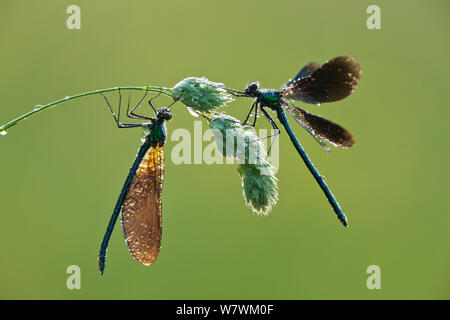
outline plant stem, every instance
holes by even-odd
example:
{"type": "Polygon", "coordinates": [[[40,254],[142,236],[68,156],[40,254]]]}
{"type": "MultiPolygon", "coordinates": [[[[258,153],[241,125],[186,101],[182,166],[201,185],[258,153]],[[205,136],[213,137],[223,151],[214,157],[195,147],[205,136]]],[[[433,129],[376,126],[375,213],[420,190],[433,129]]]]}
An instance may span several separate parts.
{"type": "Polygon", "coordinates": [[[151,86],[127,86],[123,87],[118,87],[103,89],[96,90],[83,93],[71,96],[67,96],[61,99],[52,102],[45,105],[38,105],[32,110],[5,124],[0,127],[0,133],[5,131],[11,127],[15,125],[21,121],[37,113],[59,104],[68,101],[87,96],[102,93],[121,90],[131,90],[156,92],[161,93],[167,96],[172,97],[171,93],[172,89],[163,87],[151,86]]]}

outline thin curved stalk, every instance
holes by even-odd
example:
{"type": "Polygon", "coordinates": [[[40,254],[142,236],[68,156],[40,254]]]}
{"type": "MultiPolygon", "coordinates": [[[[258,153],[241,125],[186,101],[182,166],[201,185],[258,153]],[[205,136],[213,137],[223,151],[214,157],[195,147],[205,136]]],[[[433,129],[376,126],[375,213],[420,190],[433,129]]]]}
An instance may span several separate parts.
{"type": "Polygon", "coordinates": [[[83,93],[71,96],[67,96],[61,99],[52,102],[45,105],[38,105],[32,110],[16,118],[1,126],[0,127],[0,134],[6,134],[6,130],[15,125],[21,121],[28,118],[33,115],[64,102],[87,96],[92,95],[114,91],[123,90],[131,90],[144,91],[157,92],[163,94],[167,96],[172,97],[171,93],[172,89],[171,88],[152,86],[125,86],[123,87],[118,87],[103,89],[96,90],[83,93]]]}

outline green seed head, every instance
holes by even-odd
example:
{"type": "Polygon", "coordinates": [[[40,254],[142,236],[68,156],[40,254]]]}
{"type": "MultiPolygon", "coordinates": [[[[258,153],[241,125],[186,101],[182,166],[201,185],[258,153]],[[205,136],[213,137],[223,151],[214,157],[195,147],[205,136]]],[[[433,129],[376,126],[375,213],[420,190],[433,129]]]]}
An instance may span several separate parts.
{"type": "Polygon", "coordinates": [[[214,115],[209,122],[210,127],[214,134],[216,143],[221,153],[227,158],[237,158],[238,142],[242,143],[242,139],[237,138],[242,137],[246,134],[245,133],[241,126],[240,121],[232,117],[222,113],[218,115],[214,115]]]}
{"type": "Polygon", "coordinates": [[[268,163],[256,165],[254,164],[238,164],[238,171],[242,179],[243,192],[247,205],[250,206],[254,213],[266,215],[271,211],[273,205],[275,205],[278,199],[278,190],[277,179],[274,174],[272,166],[268,163]]]}
{"type": "Polygon", "coordinates": [[[206,78],[189,77],[189,78],[184,79],[175,85],[172,90],[172,96],[175,100],[179,98],[182,103],[196,111],[203,112],[210,112],[220,107],[233,100],[231,96],[224,89],[224,84],[211,82],[206,78]]]}
{"type": "Polygon", "coordinates": [[[219,151],[228,158],[233,158],[237,160],[238,166],[238,171],[242,179],[244,198],[246,202],[252,209],[256,213],[265,215],[269,213],[273,205],[275,205],[278,199],[278,186],[273,167],[266,159],[266,152],[263,145],[252,127],[244,128],[237,119],[224,114],[210,116],[209,123],[214,135],[219,151]]]}

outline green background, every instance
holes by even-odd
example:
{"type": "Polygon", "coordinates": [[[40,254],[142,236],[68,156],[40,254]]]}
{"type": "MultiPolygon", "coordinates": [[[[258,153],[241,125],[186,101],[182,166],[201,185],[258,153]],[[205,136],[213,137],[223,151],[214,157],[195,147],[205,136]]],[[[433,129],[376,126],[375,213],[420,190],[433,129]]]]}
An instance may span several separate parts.
{"type": "MultiPolygon", "coordinates": [[[[358,89],[346,100],[318,107],[308,104],[305,108],[339,123],[355,135],[355,147],[326,154],[314,140],[296,124],[292,124],[302,144],[330,186],[348,216],[350,228],[345,231],[284,133],[280,136],[279,202],[268,217],[254,216],[244,202],[238,174],[233,165],[175,165],[169,157],[175,142],[168,140],[166,148],[167,162],[163,199],[163,240],[160,256],[154,265],[145,268],[133,260],[126,247],[119,224],[112,236],[105,275],[99,276],[96,260],[100,242],[116,200],[142,137],[140,129],[118,130],[100,96],[78,99],[37,115],[10,129],[7,135],[0,137],[0,253],[0,299],[446,299],[450,298],[450,273],[448,183],[450,177],[448,140],[449,10],[449,1],[136,1],[76,1],[2,1],[0,8],[0,87],[1,92],[0,123],[4,123],[33,108],[71,94],[122,85],[161,85],[170,87],[187,76],[202,76],[240,90],[249,82],[257,80],[266,88],[278,88],[308,61],[324,62],[338,55],[353,55],[361,62],[363,73],[358,89]],[[66,7],[72,3],[81,6],[81,30],[66,29],[66,7]],[[66,289],[66,267],[77,264],[81,269],[81,290],[66,289]],[[382,30],[366,29],[367,7],[372,4],[380,5],[382,30]],[[381,290],[368,290],[366,267],[377,264],[381,269],[381,290]]],[[[181,103],[174,106],[175,119],[168,124],[169,134],[179,127],[193,132],[193,119],[181,103]]],[[[228,113],[243,120],[252,101],[243,98],[227,106],[228,113]]],[[[259,128],[268,128],[267,121],[259,120],[259,128]]]]}

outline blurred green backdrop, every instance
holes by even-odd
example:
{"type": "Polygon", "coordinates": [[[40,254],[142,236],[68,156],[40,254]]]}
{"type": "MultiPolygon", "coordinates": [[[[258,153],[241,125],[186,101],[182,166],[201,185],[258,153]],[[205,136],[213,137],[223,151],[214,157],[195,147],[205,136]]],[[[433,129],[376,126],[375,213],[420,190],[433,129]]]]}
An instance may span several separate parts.
{"type": "MultiPolygon", "coordinates": [[[[349,218],[349,231],[340,225],[324,197],[283,132],[280,137],[279,202],[268,217],[255,217],[244,203],[240,181],[233,165],[174,165],[169,158],[173,142],[166,143],[167,165],[163,202],[163,240],[160,257],[152,267],[144,267],[131,259],[118,224],[109,247],[105,276],[98,275],[96,257],[105,228],[142,136],[141,130],[117,130],[101,97],[95,96],[64,104],[27,120],[0,137],[0,197],[1,205],[0,244],[0,299],[385,299],[450,298],[449,210],[447,205],[449,173],[448,122],[450,114],[446,93],[448,89],[450,7],[448,1],[222,1],[35,1],[2,1],[0,8],[0,84],[2,96],[0,119],[2,124],[32,108],[70,94],[121,85],[171,85],[188,76],[204,76],[240,90],[250,81],[259,80],[264,88],[278,88],[308,61],[322,62],[339,55],[353,55],[360,60],[363,70],[361,82],[355,93],[338,103],[305,107],[342,125],[355,135],[356,146],[349,150],[334,150],[329,156],[299,126],[292,124],[308,154],[327,181],[349,218]],[[73,264],[81,267],[81,290],[66,289],[66,267],[73,264]],[[366,29],[367,7],[372,4],[380,5],[382,30],[366,29]],[[73,3],[81,7],[81,30],[66,29],[67,7],[73,3]],[[368,265],[381,267],[381,290],[368,290],[366,284],[368,265]]],[[[193,119],[180,103],[174,108],[175,118],[168,125],[169,134],[178,127],[193,131],[193,119]]],[[[250,99],[234,101],[225,111],[242,120],[250,105],[250,99]]],[[[266,121],[260,121],[261,128],[268,128],[266,121]]]]}

